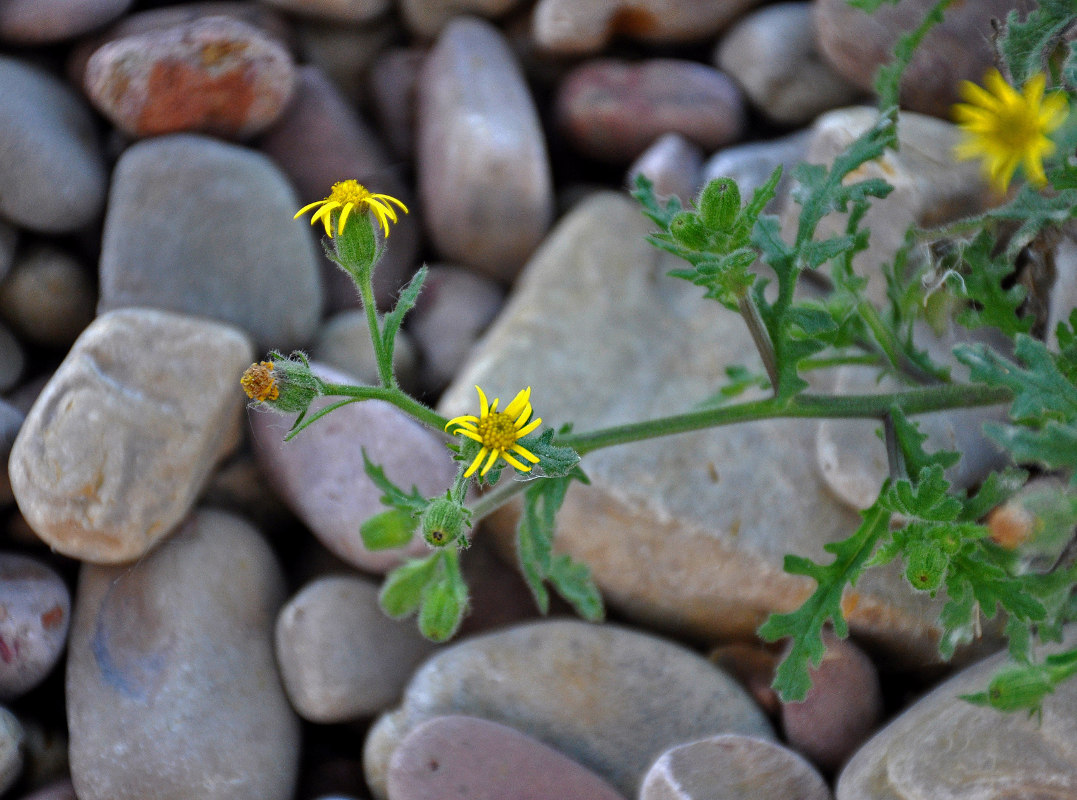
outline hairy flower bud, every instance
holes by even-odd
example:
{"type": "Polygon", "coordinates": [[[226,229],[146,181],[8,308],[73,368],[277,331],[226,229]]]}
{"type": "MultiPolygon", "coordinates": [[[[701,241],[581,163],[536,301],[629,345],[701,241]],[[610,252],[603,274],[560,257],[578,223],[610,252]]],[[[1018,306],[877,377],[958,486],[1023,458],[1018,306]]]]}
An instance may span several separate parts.
{"type": "MultiPolygon", "coordinates": [[[[432,500],[421,516],[422,531],[425,539],[432,547],[441,548],[457,540],[463,535],[465,528],[469,526],[471,513],[467,508],[448,497],[432,500]]],[[[463,544],[467,546],[466,536],[463,544]]]]}

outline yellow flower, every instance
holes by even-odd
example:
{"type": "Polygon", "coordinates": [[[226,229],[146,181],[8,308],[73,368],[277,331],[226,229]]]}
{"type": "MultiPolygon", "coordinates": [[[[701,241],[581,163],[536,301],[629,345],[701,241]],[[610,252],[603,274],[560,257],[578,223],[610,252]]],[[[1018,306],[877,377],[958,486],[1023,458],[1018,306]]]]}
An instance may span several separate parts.
{"type": "Polygon", "coordinates": [[[269,361],[264,361],[257,364],[253,364],[245,371],[240,380],[241,386],[249,398],[258,402],[273,401],[279,399],[279,389],[273,371],[275,362],[269,361]]]}
{"type": "Polygon", "coordinates": [[[1006,191],[1017,167],[1023,165],[1025,175],[1034,186],[1041,187],[1047,183],[1042,159],[1054,151],[1056,145],[1047,136],[1062,124],[1068,112],[1066,96],[1060,92],[1053,92],[1045,97],[1046,76],[1040,72],[1029,79],[1020,93],[1008,84],[997,70],[991,69],[984,78],[986,89],[967,81],[962,81],[961,94],[967,102],[954,105],[954,117],[962,130],[964,139],[955,150],[957,157],[963,159],[982,158],[985,172],[993,185],[1002,192],[1006,191]]]}
{"type": "Polygon", "coordinates": [[[329,197],[304,206],[292,218],[297,219],[303,214],[316,207],[320,207],[311,220],[312,226],[321,218],[328,236],[333,236],[330,220],[333,211],[340,209],[340,216],[337,225],[337,233],[342,233],[352,212],[370,210],[382,227],[387,238],[389,234],[389,221],[396,222],[398,218],[391,204],[395,203],[405,214],[409,211],[400,200],[385,194],[372,193],[354,179],[350,179],[333,184],[329,197]]]}
{"type": "Polygon", "coordinates": [[[520,391],[504,411],[497,411],[498,399],[488,406],[487,399],[481,388],[476,386],[481,406],[480,416],[467,415],[454,418],[446,424],[445,431],[456,428],[452,433],[463,435],[478,442],[483,446],[465,473],[465,477],[470,477],[486,457],[486,462],[479,475],[485,476],[493,466],[499,456],[518,470],[525,472],[530,471],[533,463],[539,463],[539,458],[516,442],[533,431],[542,423],[540,417],[528,422],[533,410],[529,400],[531,388],[520,391]],[[522,463],[511,455],[510,451],[532,463],[528,464],[522,463]]]}

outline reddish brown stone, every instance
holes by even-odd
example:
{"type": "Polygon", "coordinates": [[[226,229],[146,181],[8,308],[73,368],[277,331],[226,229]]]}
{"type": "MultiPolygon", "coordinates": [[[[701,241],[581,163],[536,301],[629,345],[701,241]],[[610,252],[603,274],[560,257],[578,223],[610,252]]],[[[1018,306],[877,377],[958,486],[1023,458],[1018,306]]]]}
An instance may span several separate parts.
{"type": "Polygon", "coordinates": [[[281,45],[249,25],[227,17],[208,17],[164,29],[124,37],[101,46],[90,58],[86,67],[85,88],[93,104],[120,129],[135,137],[177,132],[201,132],[234,138],[246,138],[266,128],[282,113],[294,91],[295,71],[291,56],[281,45]]]}

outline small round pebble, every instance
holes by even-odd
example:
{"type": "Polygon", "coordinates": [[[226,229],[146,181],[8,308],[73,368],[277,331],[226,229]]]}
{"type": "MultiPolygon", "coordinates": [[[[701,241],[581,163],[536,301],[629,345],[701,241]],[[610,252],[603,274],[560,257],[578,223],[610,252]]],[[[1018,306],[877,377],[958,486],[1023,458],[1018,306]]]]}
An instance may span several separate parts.
{"type": "Polygon", "coordinates": [[[661,136],[644,151],[629,168],[626,183],[630,189],[634,188],[637,176],[642,175],[653,182],[655,194],[663,197],[678,196],[685,203],[693,198],[699,186],[704,152],[698,145],[677,133],[669,133],[661,136]]]}
{"type": "Polygon", "coordinates": [[[248,138],[269,126],[282,112],[292,96],[295,80],[294,65],[288,51],[260,30],[230,17],[219,16],[125,37],[104,44],[89,59],[84,80],[86,92],[95,106],[119,128],[134,138],[181,132],[202,132],[229,138],[248,138]]]}
{"type": "Polygon", "coordinates": [[[71,600],[67,586],[53,570],[34,558],[11,553],[0,554],[0,698],[9,699],[18,697],[38,685],[49,673],[58,660],[65,646],[70,617],[71,600]]]}
{"type": "Polygon", "coordinates": [[[66,252],[52,245],[42,244],[26,249],[16,257],[12,270],[0,285],[0,313],[18,335],[28,342],[55,348],[68,348],[95,317],[96,292],[88,269],[66,252]]]}
{"type": "Polygon", "coordinates": [[[22,772],[24,765],[24,730],[18,718],[7,708],[0,707],[0,794],[11,788],[22,772]]]}
{"type": "Polygon", "coordinates": [[[792,751],[777,744],[753,737],[733,734],[726,734],[675,747],[664,753],[648,771],[643,781],[638,800],[777,800],[785,798],[800,800],[831,800],[832,795],[823,778],[809,763],[792,751]]]}
{"type": "Polygon", "coordinates": [[[451,715],[432,719],[418,726],[406,736],[394,753],[388,770],[388,793],[392,800],[552,800],[623,800],[622,796],[608,783],[596,774],[545,744],[506,725],[474,717],[451,715]]]}
{"type": "Polygon", "coordinates": [[[881,688],[876,668],[866,654],[850,641],[828,634],[824,638],[827,649],[820,666],[811,672],[812,687],[804,701],[783,703],[781,709],[781,720],[788,745],[803,754],[825,771],[835,771],[864,743],[881,720],[883,709],[881,688]]]}

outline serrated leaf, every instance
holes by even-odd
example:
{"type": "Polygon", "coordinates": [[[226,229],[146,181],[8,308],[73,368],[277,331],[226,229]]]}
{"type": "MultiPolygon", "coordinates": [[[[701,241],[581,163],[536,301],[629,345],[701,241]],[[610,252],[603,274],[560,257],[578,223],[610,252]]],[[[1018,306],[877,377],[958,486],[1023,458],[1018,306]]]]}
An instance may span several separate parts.
{"type": "Polygon", "coordinates": [[[427,502],[414,484],[409,494],[405,492],[394,484],[385,474],[384,469],[370,461],[364,448],[360,451],[363,459],[365,473],[370,479],[382,492],[381,503],[419,514],[425,509],[427,502]]]}
{"type": "Polygon", "coordinates": [[[591,576],[591,570],[584,564],[576,561],[566,554],[560,554],[551,561],[548,579],[559,595],[569,603],[582,618],[595,622],[600,621],[604,615],[604,606],[601,595],[591,576]]]}
{"type": "Polygon", "coordinates": [[[996,423],[985,423],[984,428],[986,434],[1005,448],[1016,462],[1041,466],[1049,470],[1063,470],[1071,476],[1071,482],[1077,486],[1077,423],[1062,423],[1049,419],[1042,427],[1037,429],[1007,426],[996,423]]]}
{"type": "Polygon", "coordinates": [[[375,551],[403,547],[410,542],[418,523],[417,518],[413,512],[405,509],[394,508],[368,518],[360,525],[360,535],[364,545],[368,550],[375,551]]]}
{"type": "Polygon", "coordinates": [[[679,198],[672,196],[662,205],[654,191],[654,182],[641,173],[635,177],[635,187],[631,193],[632,197],[639,203],[644,214],[661,228],[666,229],[673,218],[682,208],[679,198]]]}
{"type": "Polygon", "coordinates": [[[438,554],[433,553],[422,559],[411,559],[391,571],[386,578],[379,592],[379,603],[387,615],[394,618],[401,618],[413,613],[419,608],[427,585],[436,575],[438,567],[438,554]]]}
{"type": "Polygon", "coordinates": [[[961,511],[962,506],[959,500],[947,494],[950,484],[946,479],[941,465],[935,464],[921,468],[915,483],[907,479],[901,479],[893,482],[880,496],[879,502],[887,509],[906,516],[931,521],[954,521],[961,511]]]}
{"type": "Polygon", "coordinates": [[[1010,278],[1014,271],[1013,262],[1006,257],[993,255],[996,243],[994,238],[988,231],[981,231],[970,244],[959,249],[960,257],[966,266],[960,283],[964,296],[974,303],[958,314],[957,321],[966,328],[972,329],[989,326],[996,327],[1008,336],[1029,332],[1034,321],[1032,317],[1022,318],[1018,313],[1027,293],[1023,286],[1016,284],[1004,289],[1003,282],[1010,278]]]}
{"type": "Polygon", "coordinates": [[[1017,334],[1015,354],[1024,366],[1009,359],[983,344],[958,346],[954,350],[955,358],[970,368],[971,380],[1011,389],[1016,394],[1010,410],[1010,417],[1018,422],[1054,419],[1063,422],[1077,418],[1077,389],[1058,368],[1052,355],[1043,343],[1023,334],[1017,334]]]}
{"type": "Polygon", "coordinates": [[[938,466],[944,469],[951,467],[959,461],[961,455],[955,451],[940,450],[929,453],[922,447],[928,436],[919,430],[919,423],[909,419],[899,407],[891,407],[889,414],[897,445],[900,450],[908,475],[919,476],[925,468],[938,466]]]}
{"type": "Polygon", "coordinates": [[[1014,468],[1007,468],[999,472],[992,472],[985,478],[976,494],[970,498],[964,501],[962,513],[959,518],[968,521],[973,521],[981,519],[993,509],[1008,499],[1026,483],[1029,475],[1026,471],[1014,468]]]}
{"type": "Polygon", "coordinates": [[[386,353],[393,354],[395,345],[395,338],[400,328],[406,313],[414,307],[427,276],[427,268],[424,264],[416,272],[409,282],[401,292],[394,308],[385,317],[382,335],[386,353]]]}
{"type": "Polygon", "coordinates": [[[1015,86],[1020,87],[1033,75],[1044,70],[1046,58],[1067,28],[1071,26],[1077,11],[1077,5],[1071,0],[1038,0],[1037,6],[1021,20],[1017,10],[1009,12],[996,45],[1011,73],[1015,86]]]}
{"type": "Polygon", "coordinates": [[[526,437],[518,442],[541,460],[538,466],[546,478],[561,478],[573,472],[580,460],[579,454],[572,448],[555,442],[554,432],[552,428],[547,428],[537,437],[526,437]]]}

